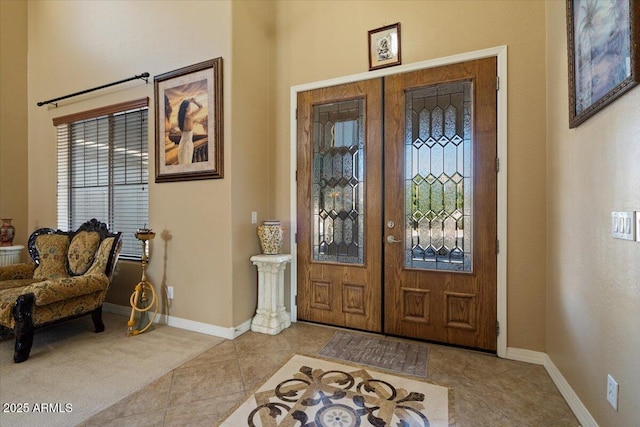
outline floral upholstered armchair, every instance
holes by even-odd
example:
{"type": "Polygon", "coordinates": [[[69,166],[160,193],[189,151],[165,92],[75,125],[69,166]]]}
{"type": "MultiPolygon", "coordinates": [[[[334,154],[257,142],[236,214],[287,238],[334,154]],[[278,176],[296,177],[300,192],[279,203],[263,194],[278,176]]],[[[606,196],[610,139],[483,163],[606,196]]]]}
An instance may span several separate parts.
{"type": "Polygon", "coordinates": [[[69,232],[47,228],[38,229],[29,237],[28,248],[33,262],[0,267],[0,328],[11,328],[15,336],[14,362],[19,363],[28,359],[33,341],[35,328],[91,313],[96,332],[104,332],[104,325],[102,321],[102,307],[122,244],[121,233],[111,233],[105,224],[93,219],[80,226],[77,231],[69,232]]]}

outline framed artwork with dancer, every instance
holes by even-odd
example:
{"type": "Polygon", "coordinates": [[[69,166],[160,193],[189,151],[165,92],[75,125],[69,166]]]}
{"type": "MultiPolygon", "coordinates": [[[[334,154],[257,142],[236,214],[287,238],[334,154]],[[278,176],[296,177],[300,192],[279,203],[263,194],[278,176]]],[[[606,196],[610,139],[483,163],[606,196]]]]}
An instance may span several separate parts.
{"type": "Polygon", "coordinates": [[[223,147],[222,58],[217,58],[158,75],[154,79],[155,103],[156,155],[156,170],[155,183],[190,180],[213,179],[223,178],[223,147]]]}

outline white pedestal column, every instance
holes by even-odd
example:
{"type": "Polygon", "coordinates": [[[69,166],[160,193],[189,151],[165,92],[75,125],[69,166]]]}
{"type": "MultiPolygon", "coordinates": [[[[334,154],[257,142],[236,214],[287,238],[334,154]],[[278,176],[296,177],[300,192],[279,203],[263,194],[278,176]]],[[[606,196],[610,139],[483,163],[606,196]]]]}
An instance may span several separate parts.
{"type": "Polygon", "coordinates": [[[256,314],[252,320],[251,329],[253,331],[271,335],[275,335],[291,325],[290,316],[286,310],[284,304],[284,272],[286,268],[286,264],[291,261],[291,254],[263,255],[254,255],[249,259],[257,266],[258,272],[258,305],[256,314]]]}
{"type": "Polygon", "coordinates": [[[16,245],[10,246],[0,247],[0,266],[5,266],[20,263],[20,256],[21,252],[24,247],[23,245],[16,245]]]}

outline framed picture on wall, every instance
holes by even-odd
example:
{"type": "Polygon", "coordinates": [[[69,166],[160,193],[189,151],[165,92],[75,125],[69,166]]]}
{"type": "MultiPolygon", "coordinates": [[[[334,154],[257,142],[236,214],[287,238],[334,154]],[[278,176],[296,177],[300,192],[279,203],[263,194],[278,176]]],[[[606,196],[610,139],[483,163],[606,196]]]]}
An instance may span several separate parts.
{"type": "Polygon", "coordinates": [[[390,25],[368,31],[369,61],[369,71],[373,70],[401,64],[400,24],[400,22],[390,25]]]}
{"type": "Polygon", "coordinates": [[[155,105],[155,149],[156,183],[178,181],[223,178],[223,123],[222,86],[222,58],[214,59],[165,73],[154,77],[155,105]]]}
{"type": "Polygon", "coordinates": [[[567,0],[568,61],[569,65],[569,128],[576,127],[637,85],[639,80],[640,68],[638,53],[640,42],[640,0],[567,0]]]}

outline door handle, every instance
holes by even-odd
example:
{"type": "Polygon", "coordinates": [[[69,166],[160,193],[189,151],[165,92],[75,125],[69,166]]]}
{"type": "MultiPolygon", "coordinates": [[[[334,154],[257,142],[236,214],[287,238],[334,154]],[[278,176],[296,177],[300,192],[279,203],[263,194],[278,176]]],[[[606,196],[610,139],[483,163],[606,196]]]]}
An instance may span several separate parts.
{"type": "Polygon", "coordinates": [[[400,243],[403,241],[401,240],[396,240],[392,235],[388,235],[386,240],[387,240],[388,243],[400,243]]]}

